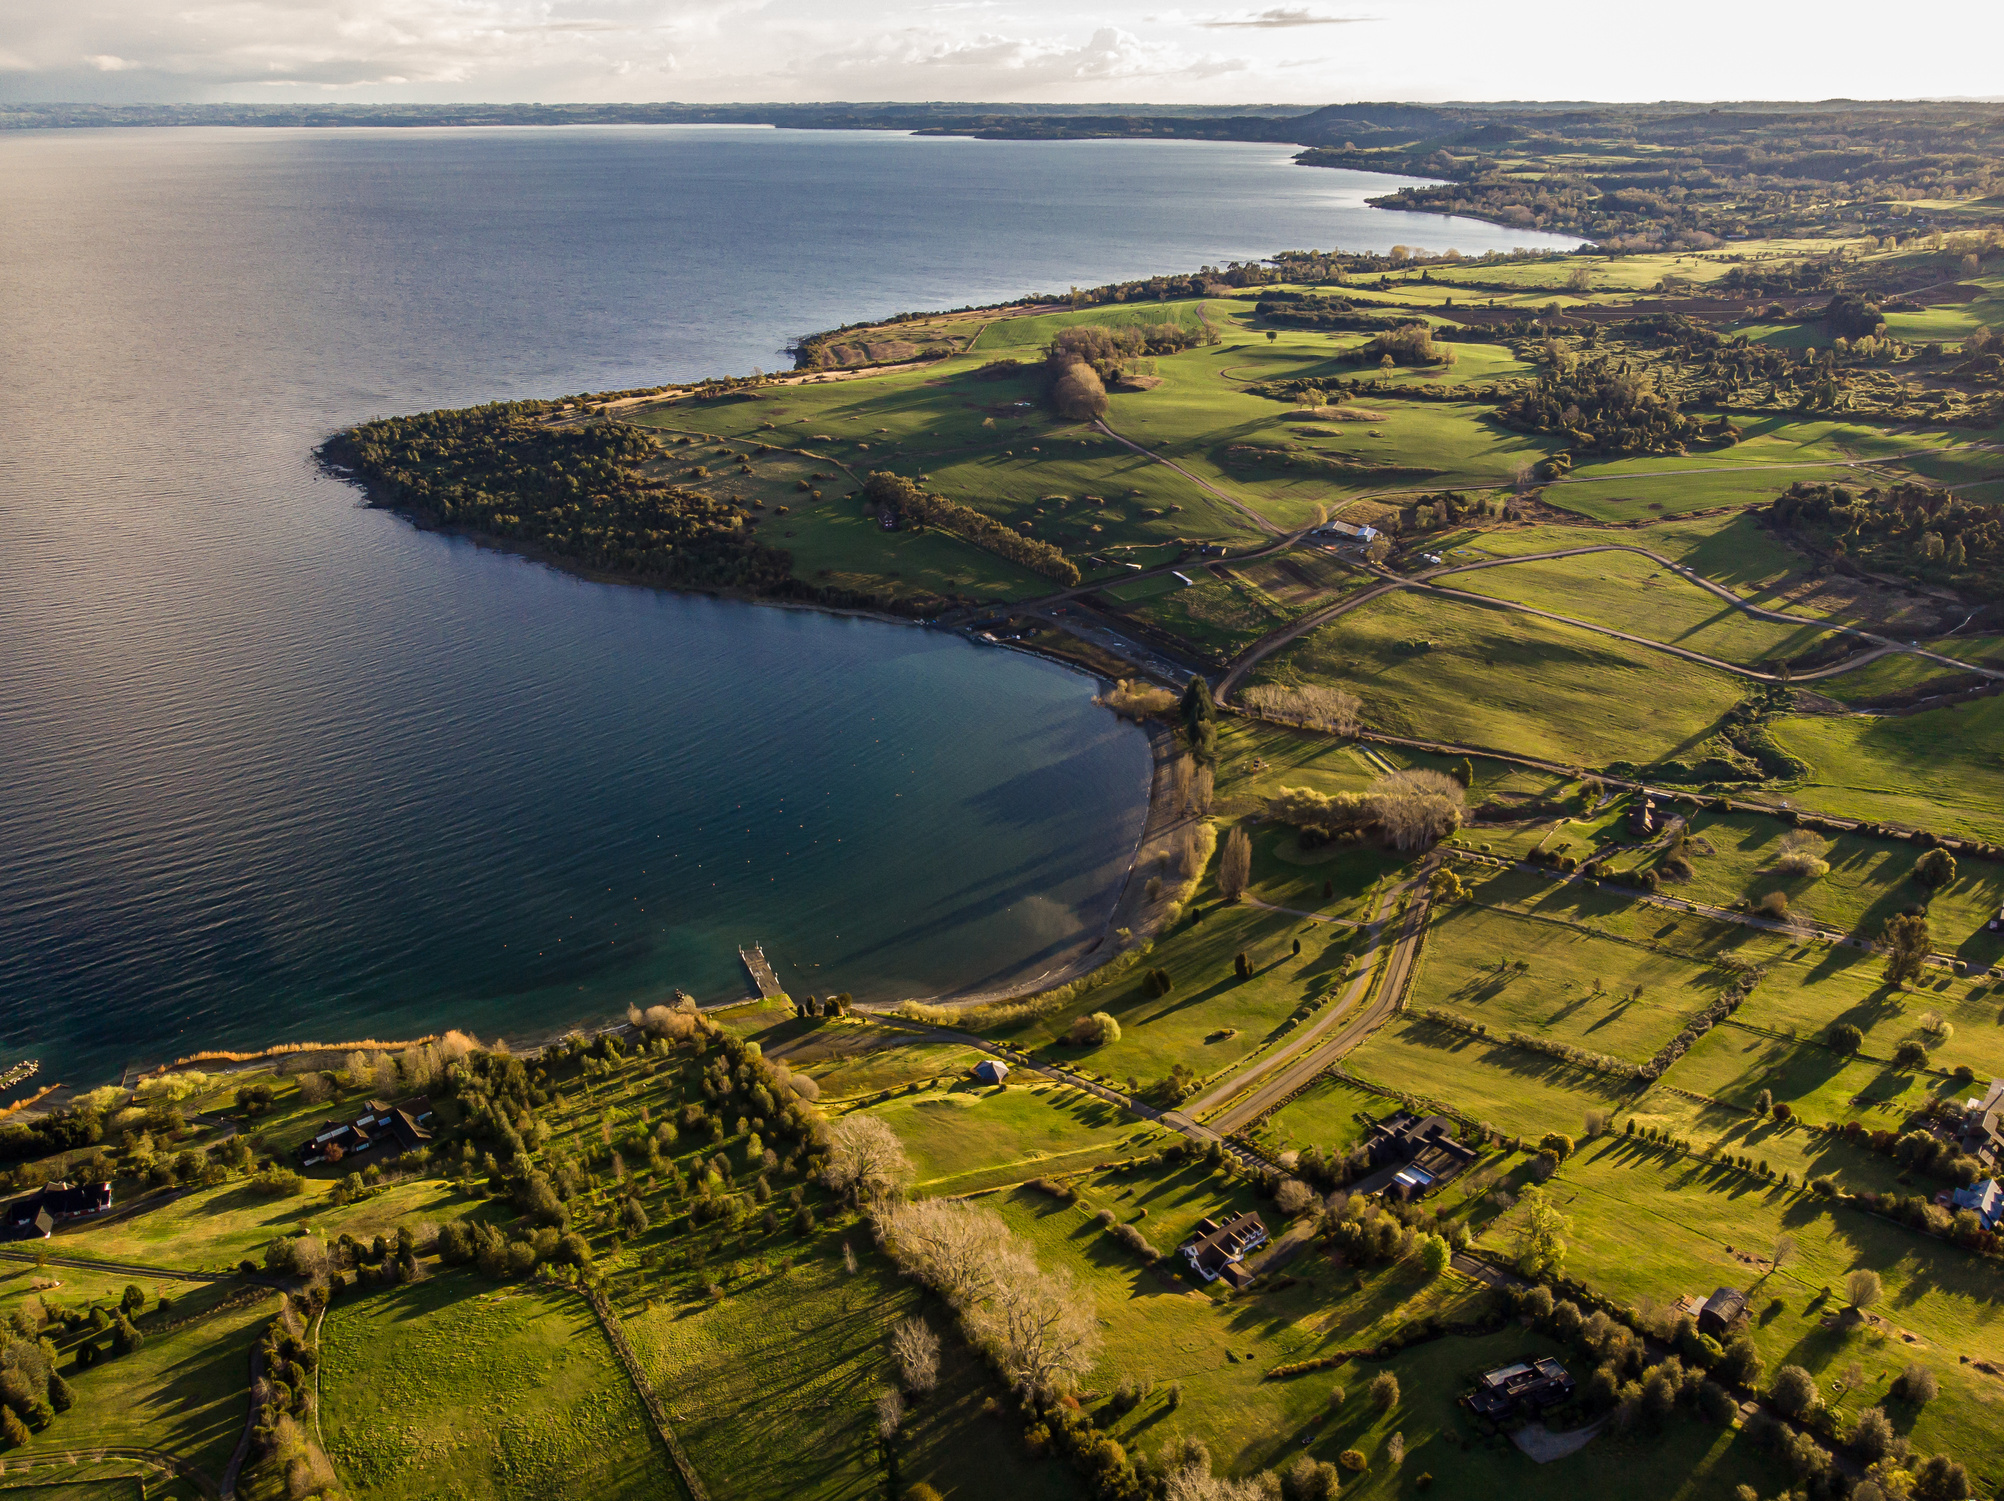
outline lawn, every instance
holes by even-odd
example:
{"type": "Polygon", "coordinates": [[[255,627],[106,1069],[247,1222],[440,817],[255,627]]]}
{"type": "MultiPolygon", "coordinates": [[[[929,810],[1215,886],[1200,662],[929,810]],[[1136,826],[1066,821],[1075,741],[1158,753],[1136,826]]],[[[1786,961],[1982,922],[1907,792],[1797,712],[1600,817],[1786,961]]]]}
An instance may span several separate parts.
{"type": "Polygon", "coordinates": [[[1706,1035],[1665,1076],[1664,1083],[1743,1109],[1752,1108],[1761,1090],[1768,1090],[1776,1101],[1789,1103],[1800,1118],[1813,1124],[1858,1120],[1871,1129],[1898,1130],[1909,1114],[1936,1092],[1942,1081],[1879,1061],[1847,1059],[1822,1046],[1739,1023],[1737,1017],[1706,1035]]]}
{"type": "Polygon", "coordinates": [[[1566,764],[1649,763],[1692,749],[1713,734],[1723,714],[1746,692],[1744,682],[1731,675],[1598,634],[1509,611],[1407,591],[1378,598],[1322,627],[1262,662],[1255,678],[1280,683],[1309,682],[1341,687],[1360,696],[1369,727],[1402,736],[1440,740],[1566,764]]]}
{"type": "Polygon", "coordinates": [[[1606,551],[1454,573],[1439,581],[1444,586],[1508,600],[1674,645],[1734,664],[1756,667],[1792,660],[1834,644],[1837,638],[1820,627],[1787,625],[1750,616],[1651,559],[1630,552],[1606,551]]]}
{"type": "Polygon", "coordinates": [[[523,1284],[496,1286],[464,1273],[447,1273],[407,1287],[354,1295],[333,1306],[322,1325],[322,1417],[327,1449],[350,1489],[370,1498],[604,1498],[675,1493],[669,1458],[582,1295],[523,1284]]]}
{"type": "MultiPolygon", "coordinates": [[[[960,1045],[918,1043],[902,1032],[881,1031],[865,1034],[857,1049],[825,1052],[807,1049],[789,1050],[782,1058],[791,1068],[809,1073],[820,1085],[823,1103],[855,1099],[941,1077],[959,1077],[983,1056],[978,1050],[960,1045]]],[[[842,1040],[842,1032],[830,1028],[831,1040],[842,1040]]]]}
{"type": "Polygon", "coordinates": [[[1035,1462],[1026,1455],[1013,1420],[983,1416],[980,1404],[995,1392],[984,1366],[947,1333],[951,1321],[908,1280],[897,1275],[860,1226],[847,1237],[859,1260],[855,1274],[844,1271],[841,1236],[823,1236],[814,1254],[783,1274],[753,1280],[719,1302],[668,1302],[632,1314],[628,1334],[710,1494],[718,1501],[761,1501],[780,1496],[806,1501],[875,1497],[891,1493],[876,1443],[873,1405],[880,1390],[896,1378],[887,1347],[890,1330],[901,1319],[923,1311],[943,1337],[941,1385],[911,1409],[898,1453],[897,1490],[926,1481],[951,1501],[1040,1501],[1078,1494],[1073,1477],[1060,1461],[1035,1462]]]}
{"type": "Polygon", "coordinates": [[[1162,1134],[1114,1106],[1068,1086],[1043,1081],[994,1087],[963,1081],[949,1088],[904,1095],[871,1109],[899,1134],[918,1171],[918,1187],[923,1193],[966,1193],[995,1182],[1015,1182],[1049,1171],[1066,1170],[1138,1150],[1162,1134]]]}
{"type": "Polygon", "coordinates": [[[156,1315],[139,1326],[148,1335],[139,1350],[78,1370],[66,1354],[60,1369],[77,1394],[75,1407],[29,1441],[18,1453],[30,1460],[40,1451],[106,1447],[132,1447],[164,1450],[193,1465],[219,1483],[249,1415],[250,1351],[277,1310],[277,1295],[221,1284],[178,1291],[170,1320],[179,1326],[161,1331],[156,1315]]]}
{"type": "Polygon", "coordinates": [[[1730,975],[1677,955],[1515,913],[1463,903],[1436,905],[1428,922],[1420,961],[1408,992],[1408,1008],[1439,1007],[1487,1028],[1493,1036],[1518,1031],[1642,1064],[1730,984],[1730,975]]]}
{"type": "Polygon", "coordinates": [[[1822,717],[1791,715],[1771,726],[1779,744],[1811,765],[1811,772],[1798,794],[1801,804],[1840,816],[1890,822],[2004,843],[2004,706],[2004,698],[1994,697],[1903,716],[1822,717]]]}
{"type": "Polygon", "coordinates": [[[1326,1156],[1359,1143],[1369,1129],[1358,1117],[1362,1114],[1380,1120],[1394,1110],[1397,1103],[1329,1075],[1320,1077],[1262,1124],[1259,1138],[1269,1152],[1317,1146],[1326,1156]]]}

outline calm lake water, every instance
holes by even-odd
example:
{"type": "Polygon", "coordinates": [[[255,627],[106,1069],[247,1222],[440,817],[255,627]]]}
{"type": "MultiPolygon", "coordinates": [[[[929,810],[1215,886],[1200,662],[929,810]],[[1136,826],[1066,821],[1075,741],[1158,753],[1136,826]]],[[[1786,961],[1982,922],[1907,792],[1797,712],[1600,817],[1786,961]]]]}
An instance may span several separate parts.
{"type": "Polygon", "coordinates": [[[1089,678],[936,632],[594,585],[411,528],[313,470],[310,449],[333,429],[369,415],[776,367],[788,338],[838,323],[1305,248],[1504,247],[1550,240],[1475,223],[1365,209],[1390,180],[1293,167],[1284,148],[1186,143],[996,143],[743,129],[376,131],[153,130],[0,134],[0,355],[11,410],[0,434],[0,1063],[39,1056],[46,1080],[85,1085],[202,1047],[408,1035],[449,1025],[521,1037],[604,1016],[676,984],[710,1000],[742,990],[736,943],[759,938],[791,987],[886,997],[1034,976],[1101,931],[1146,814],[1147,742],[1091,703],[1089,678]]]}

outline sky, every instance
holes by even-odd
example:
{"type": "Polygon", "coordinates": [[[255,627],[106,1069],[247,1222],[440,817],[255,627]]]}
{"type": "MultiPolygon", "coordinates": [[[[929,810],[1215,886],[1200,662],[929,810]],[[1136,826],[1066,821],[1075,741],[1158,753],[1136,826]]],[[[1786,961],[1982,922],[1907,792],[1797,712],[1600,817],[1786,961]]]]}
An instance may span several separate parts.
{"type": "Polygon", "coordinates": [[[0,99],[120,102],[503,102],[931,100],[1215,104],[1474,99],[1692,100],[1997,96],[1996,44],[2004,35],[1994,0],[1946,0],[1927,8],[1925,25],[1903,27],[1851,0],[1687,0],[1676,6],[1614,6],[1563,0],[1318,0],[1170,6],[1118,0],[581,0],[0,0],[0,99]]]}

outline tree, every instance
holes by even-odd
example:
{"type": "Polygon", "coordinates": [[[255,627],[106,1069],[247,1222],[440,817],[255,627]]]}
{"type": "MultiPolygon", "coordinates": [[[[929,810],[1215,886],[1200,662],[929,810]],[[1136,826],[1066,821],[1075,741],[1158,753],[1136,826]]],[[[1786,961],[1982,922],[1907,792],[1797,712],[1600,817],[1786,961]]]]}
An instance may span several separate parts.
{"type": "Polygon", "coordinates": [[[1929,890],[1941,890],[1952,884],[1957,876],[1957,864],[1953,855],[1946,849],[1937,847],[1923,853],[1912,867],[1911,876],[1915,883],[1929,890]]]}
{"type": "Polygon", "coordinates": [[[1375,1377],[1369,1385],[1368,1392],[1371,1403],[1380,1412],[1388,1411],[1398,1405],[1401,1396],[1399,1382],[1393,1373],[1386,1371],[1375,1377]]]}
{"type": "Polygon", "coordinates": [[[1791,1364],[1780,1367],[1769,1388],[1768,1396],[1772,1405],[1786,1416],[1798,1419],[1804,1417],[1821,1405],[1821,1393],[1813,1376],[1803,1367],[1791,1364]]]}
{"type": "Polygon", "coordinates": [[[921,1394],[931,1391],[938,1382],[940,1341],[923,1316],[914,1316],[904,1320],[894,1327],[892,1335],[892,1353],[899,1365],[903,1387],[908,1393],[921,1394]]]}
{"type": "Polygon", "coordinates": [[[1540,1143],[1541,1149],[1552,1154],[1561,1163],[1575,1151],[1575,1144],[1571,1136],[1558,1132],[1550,1132],[1543,1136],[1540,1143]]]}
{"type": "Polygon", "coordinates": [[[11,1407],[0,1407],[0,1440],[9,1448],[17,1447],[28,1442],[30,1435],[28,1429],[11,1407]]]}
{"type": "Polygon", "coordinates": [[[1068,1033],[1068,1039],[1074,1046],[1101,1046],[1120,1041],[1121,1029],[1116,1019],[1106,1012],[1095,1012],[1076,1017],[1068,1033]]]}
{"type": "Polygon", "coordinates": [[[1883,1408],[1875,1406],[1866,1409],[1859,1414],[1850,1439],[1852,1446],[1867,1464],[1875,1462],[1891,1451],[1895,1438],[1895,1432],[1883,1408]]]}
{"type": "Polygon", "coordinates": [[[1226,836],[1219,863],[1218,882],[1219,891],[1225,900],[1235,902],[1242,898],[1249,884],[1251,860],[1251,843],[1249,835],[1243,827],[1235,825],[1226,836]]]}
{"type": "Polygon", "coordinates": [[[113,1320],[112,1333],[112,1344],[114,1352],[119,1355],[127,1355],[139,1349],[143,1343],[144,1337],[122,1312],[113,1320]]]}
{"type": "Polygon", "coordinates": [[[1909,1038],[1901,1042],[1896,1048],[1893,1062],[1899,1067],[1912,1070],[1925,1067],[1928,1061],[1928,1055],[1925,1045],[1917,1039],[1909,1038]]]}
{"type": "Polygon", "coordinates": [[[1464,757],[1454,769],[1452,773],[1453,778],[1465,789],[1472,788],[1474,777],[1474,771],[1471,760],[1464,757]]]}
{"type": "Polygon", "coordinates": [[[1393,773],[1374,784],[1368,796],[1373,817],[1393,847],[1406,852],[1434,843],[1461,826],[1466,810],[1465,788],[1453,778],[1442,773],[1410,767],[1393,773]]]}
{"type": "Polygon", "coordinates": [[[1294,1218],[1307,1210],[1317,1201],[1314,1191],[1305,1183],[1297,1179],[1289,1178],[1281,1183],[1275,1193],[1275,1203],[1283,1214],[1294,1218]]]}
{"type": "Polygon", "coordinates": [[[1433,900],[1444,903],[1450,903],[1462,900],[1468,895],[1468,889],[1461,880],[1457,872],[1444,865],[1434,871],[1429,879],[1428,890],[1433,900]]]}
{"type": "Polygon", "coordinates": [[[1444,1238],[1436,1234],[1423,1237],[1420,1250],[1423,1268],[1429,1276],[1438,1276],[1447,1269],[1451,1259],[1451,1249],[1444,1238]]]}
{"type": "Polygon", "coordinates": [[[1796,1238],[1785,1233],[1776,1234],[1771,1250],[1770,1265],[1771,1272],[1778,1272],[1788,1263],[1794,1260],[1798,1246],[1796,1238]]]}
{"type": "Polygon", "coordinates": [[[1973,1494],[1965,1466],[1942,1455],[1934,1455],[1921,1462],[1913,1472],[1912,1501],[1965,1501],[1973,1494]]]}
{"type": "Polygon", "coordinates": [[[1555,1275],[1562,1266],[1567,1252],[1566,1236],[1571,1231],[1570,1223],[1543,1188],[1533,1183],[1525,1188],[1517,1203],[1521,1214],[1516,1233],[1517,1266],[1525,1276],[1555,1275]]]}
{"type": "Polygon", "coordinates": [[[1848,1303],[1853,1309],[1862,1310],[1877,1302],[1882,1294],[1881,1278],[1877,1272],[1866,1268],[1859,1268],[1851,1271],[1846,1278],[1846,1294],[1848,1303]]]}
{"type": "Polygon", "coordinates": [[[1887,957],[1882,979],[1889,986],[1899,986],[1919,976],[1932,949],[1932,935],[1926,916],[1902,913],[1890,918],[1882,931],[1880,942],[1887,957]]]}
{"type": "Polygon", "coordinates": [[[1192,676],[1181,701],[1181,709],[1194,760],[1200,767],[1212,765],[1216,758],[1216,707],[1208,682],[1200,676],[1192,676]]]}
{"type": "Polygon", "coordinates": [[[823,1177],[831,1188],[862,1203],[899,1196],[916,1176],[897,1134],[879,1117],[854,1112],[838,1121],[830,1132],[830,1147],[823,1177]]]}
{"type": "Polygon", "coordinates": [[[1760,1118],[1764,1118],[1770,1114],[1773,1108],[1773,1099],[1771,1090],[1763,1088],[1756,1097],[1753,1108],[1755,1115],[1760,1118]]]}
{"type": "Polygon", "coordinates": [[[637,1236],[645,1233],[649,1225],[649,1221],[643,1205],[637,1196],[628,1196],[621,1209],[621,1218],[628,1231],[633,1235],[637,1236]]]}
{"type": "Polygon", "coordinates": [[[1092,1367],[1100,1342],[1096,1306],[1089,1292],[1076,1285],[1069,1271],[1043,1272],[1028,1252],[1013,1244],[997,1253],[994,1296],[972,1321],[974,1329],[996,1347],[1005,1373],[1015,1386],[1028,1393],[1048,1396],[1068,1390],[1092,1367]]]}
{"type": "Polygon", "coordinates": [[[1724,1358],[1716,1369],[1716,1373],[1724,1380],[1740,1386],[1753,1387],[1758,1385],[1763,1369],[1763,1360],[1750,1337],[1742,1335],[1727,1347],[1724,1358]]]}
{"type": "Polygon", "coordinates": [[[1933,1400],[1939,1393],[1939,1382],[1933,1371],[1917,1362],[1908,1364],[1899,1376],[1895,1378],[1890,1388],[1892,1395],[1918,1406],[1933,1400]]]}
{"type": "Polygon", "coordinates": [[[146,1294],[135,1284],[127,1284],[122,1293],[119,1306],[122,1312],[129,1317],[143,1310],[146,1302],[146,1294]]]}
{"type": "Polygon", "coordinates": [[[1853,1024],[1840,1022],[1832,1025],[1826,1033],[1828,1044],[1832,1050],[1845,1054],[1856,1054],[1863,1046],[1863,1032],[1853,1024]]]}
{"type": "Polygon", "coordinates": [[[995,1253],[1009,1241],[1009,1233],[998,1216],[965,1200],[934,1199],[879,1205],[874,1218],[888,1250],[902,1266],[941,1295],[949,1305],[963,1312],[994,1295],[1000,1268],[995,1253]]]}
{"type": "Polygon", "coordinates": [[[75,1405],[75,1391],[59,1373],[51,1369],[48,1376],[47,1390],[49,1406],[56,1413],[67,1412],[75,1405]]]}
{"type": "Polygon", "coordinates": [[[886,1441],[895,1438],[903,1424],[904,1402],[901,1393],[895,1388],[886,1387],[880,1391],[875,1404],[879,1436],[886,1441]]]}

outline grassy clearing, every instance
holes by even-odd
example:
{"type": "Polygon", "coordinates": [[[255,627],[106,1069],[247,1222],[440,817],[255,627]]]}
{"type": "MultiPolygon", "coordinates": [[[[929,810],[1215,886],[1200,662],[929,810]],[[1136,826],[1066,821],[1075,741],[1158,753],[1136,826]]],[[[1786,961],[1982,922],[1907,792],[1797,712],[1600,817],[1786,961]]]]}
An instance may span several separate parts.
{"type": "MultiPolygon", "coordinates": [[[[1970,686],[1969,674],[1909,652],[1883,656],[1853,671],[1815,682],[1815,692],[1848,705],[1871,706],[1875,701],[1898,697],[1904,700],[1970,686]]],[[[1992,636],[1935,639],[1926,645],[1960,661],[1989,666],[2004,664],[2004,638],[1992,636]]]]}
{"type": "Polygon", "coordinates": [[[1718,996],[1730,978],[1704,965],[1636,945],[1472,904],[1438,905],[1429,921],[1420,965],[1408,993],[1409,1008],[1441,1007],[1487,1026],[1492,1034],[1520,1031],[1642,1063],[1718,996]]]}
{"type": "Polygon", "coordinates": [[[1824,1048],[1740,1025],[1726,1024],[1704,1037],[1664,1078],[1668,1084],[1744,1109],[1752,1106],[1761,1090],[1770,1090],[1777,1101],[1788,1101],[1802,1118],[1813,1123],[1858,1120],[1873,1129],[1897,1130],[1912,1111],[1925,1103],[1939,1081],[1878,1062],[1846,1060],[1824,1048]]]}
{"type": "Polygon", "coordinates": [[[1255,674],[1260,681],[1311,681],[1345,688],[1362,698],[1367,722],[1392,734],[1498,749],[1564,764],[1646,763],[1672,756],[1709,738],[1724,711],[1744,695],[1742,680],[1629,643],[1526,615],[1401,591],[1373,600],[1266,659],[1255,674]]]}
{"type": "Polygon", "coordinates": [[[983,1056],[979,1050],[955,1044],[916,1043],[903,1033],[885,1032],[869,1040],[874,1044],[857,1051],[845,1051],[828,1055],[789,1053],[785,1060],[791,1067],[811,1074],[820,1085],[824,1102],[852,1099],[939,1078],[960,1076],[983,1056]]]}
{"type": "Polygon", "coordinates": [[[1067,1086],[1042,1082],[994,1087],[971,1083],[905,1096],[872,1109],[900,1135],[918,1171],[921,1190],[936,1193],[965,1193],[994,1182],[1018,1181],[1085,1153],[1102,1157],[1136,1149],[1162,1133],[1136,1122],[1121,1109],[1067,1086]]]}
{"type": "Polygon", "coordinates": [[[1333,1149],[1346,1148],[1362,1140],[1368,1129],[1357,1117],[1362,1114],[1381,1119],[1395,1107],[1391,1101],[1332,1076],[1323,1076],[1268,1119],[1261,1128],[1261,1139],[1272,1151],[1316,1145],[1327,1155],[1333,1149]]]}
{"type": "MultiPolygon", "coordinates": [[[[915,1286],[895,1273],[859,1229],[849,1238],[860,1260],[857,1274],[844,1272],[839,1239],[825,1239],[819,1254],[780,1277],[761,1280],[716,1303],[662,1305],[634,1314],[627,1330],[706,1486],[717,1501],[765,1501],[768,1497],[849,1498],[885,1493],[887,1477],[876,1446],[873,1404],[881,1387],[896,1379],[886,1343],[894,1323],[927,1307],[915,1286]]],[[[1011,1422],[980,1414],[989,1389],[984,1369],[951,1338],[944,1338],[940,1387],[911,1409],[897,1464],[898,1490],[923,1480],[954,1501],[1057,1498],[1076,1493],[1072,1476],[1060,1463],[1030,1461],[1011,1422]]],[[[950,1321],[934,1306],[928,1320],[944,1335],[950,1321]]]]}
{"type": "Polygon", "coordinates": [[[1785,625],[1752,617],[1650,559],[1632,553],[1604,552],[1511,565],[1453,575],[1443,581],[1444,586],[1509,600],[1671,644],[1723,660],[1749,666],[1792,660],[1833,643],[1832,633],[1815,627],[1785,625]]]}
{"type": "Polygon", "coordinates": [[[1799,1363],[1818,1376],[1827,1396],[1852,1360],[1861,1364],[1863,1380],[1839,1402],[1851,1412],[1884,1400],[1889,1416],[1922,1450],[1945,1450],[1985,1465],[2004,1406],[2004,1382],[1961,1364],[1961,1357],[1983,1358],[1993,1349],[2004,1310],[1995,1301],[1995,1268],[1947,1244],[1922,1237],[1882,1219],[1703,1164],[1612,1138],[1579,1154],[1560,1172],[1555,1193],[1574,1224],[1566,1270],[1612,1296],[1661,1308],[1685,1293],[1707,1294],[1719,1284],[1754,1289],[1752,1334],[1771,1372],[1783,1363],[1799,1363]],[[1814,1302],[1820,1289],[1841,1287],[1845,1273],[1858,1265],[1878,1270],[1885,1284],[1880,1323],[1862,1327],[1840,1318],[1841,1296],[1814,1302]],[[1935,1370],[1942,1396],[1920,1410],[1884,1398],[1887,1381],[1911,1360],[1935,1370]],[[1798,1258],[1777,1275],[1765,1266],[1777,1235],[1795,1238],[1798,1258]]]}
{"type": "Polygon", "coordinates": [[[357,1493],[374,1498],[493,1497],[599,1498],[672,1493],[675,1483],[666,1454],[584,1298],[575,1293],[522,1285],[496,1288],[462,1272],[337,1303],[323,1323],[322,1417],[329,1455],[357,1493]]]}
{"type": "Polygon", "coordinates": [[[1632,1083],[1572,1067],[1543,1054],[1469,1036],[1403,1016],[1378,1029],[1344,1060],[1345,1068],[1359,1078],[1384,1089],[1413,1093],[1449,1106],[1500,1131],[1535,1138],[1551,1130],[1577,1134],[1589,1109],[1625,1111],[1641,1092],[1632,1083]]]}
{"type": "Polygon", "coordinates": [[[1813,768],[1798,797],[1802,804],[1835,814],[1974,836],[1992,842],[2004,841],[2004,698],[1994,697],[1904,716],[1826,718],[1794,715],[1772,725],[1776,740],[1813,768]]]}
{"type": "Polygon", "coordinates": [[[366,1239],[401,1222],[453,1218],[471,1206],[449,1184],[437,1179],[417,1179],[394,1185],[347,1208],[335,1208],[316,1179],[302,1195],[274,1198],[259,1196],[241,1179],[213,1189],[199,1189],[133,1217],[76,1231],[50,1242],[65,1254],[109,1261],[128,1261],[183,1270],[229,1270],[245,1257],[259,1259],[270,1240],[304,1223],[331,1237],[347,1231],[366,1239]]]}
{"type": "Polygon", "coordinates": [[[219,1483],[249,1414],[250,1350],[277,1309],[276,1294],[239,1300],[240,1288],[227,1284],[191,1289],[177,1297],[173,1317],[182,1327],[149,1334],[140,1350],[78,1370],[65,1351],[60,1369],[77,1394],[76,1406],[16,1452],[32,1460],[39,1451],[105,1447],[140,1447],[164,1450],[199,1468],[219,1483]]]}

